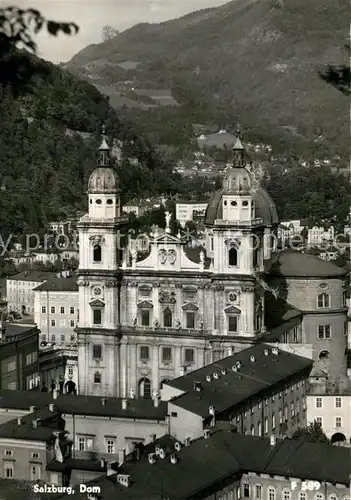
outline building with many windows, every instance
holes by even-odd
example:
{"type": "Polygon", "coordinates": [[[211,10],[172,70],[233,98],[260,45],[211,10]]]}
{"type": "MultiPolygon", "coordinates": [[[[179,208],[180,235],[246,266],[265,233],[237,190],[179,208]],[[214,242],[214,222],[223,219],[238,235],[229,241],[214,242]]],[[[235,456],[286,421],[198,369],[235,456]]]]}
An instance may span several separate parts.
{"type": "Polygon", "coordinates": [[[8,323],[0,323],[0,389],[23,390],[30,390],[39,386],[40,379],[39,376],[39,331],[36,326],[27,326],[8,323]]]}
{"type": "Polygon", "coordinates": [[[48,280],[56,277],[56,274],[48,271],[24,271],[13,275],[6,279],[6,296],[8,303],[8,312],[14,311],[21,314],[25,314],[34,315],[34,294],[33,289],[48,280]]]}
{"type": "Polygon", "coordinates": [[[78,317],[78,289],[76,277],[56,277],[45,282],[34,288],[34,320],[41,332],[40,337],[41,343],[52,343],[68,347],[76,343],[75,326],[76,328],[78,317]]]}
{"type": "Polygon", "coordinates": [[[195,220],[198,218],[204,218],[208,203],[208,202],[182,202],[176,202],[176,219],[180,224],[183,228],[187,222],[195,220]]]}

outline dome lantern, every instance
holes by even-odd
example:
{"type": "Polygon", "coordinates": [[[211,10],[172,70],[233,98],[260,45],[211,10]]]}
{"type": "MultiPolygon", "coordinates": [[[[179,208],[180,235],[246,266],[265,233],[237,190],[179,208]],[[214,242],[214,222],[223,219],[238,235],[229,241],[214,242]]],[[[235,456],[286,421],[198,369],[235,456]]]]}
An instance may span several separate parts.
{"type": "Polygon", "coordinates": [[[103,123],[102,130],[102,140],[98,151],[97,166],[100,167],[110,167],[110,149],[107,142],[106,129],[105,125],[103,123]]]}

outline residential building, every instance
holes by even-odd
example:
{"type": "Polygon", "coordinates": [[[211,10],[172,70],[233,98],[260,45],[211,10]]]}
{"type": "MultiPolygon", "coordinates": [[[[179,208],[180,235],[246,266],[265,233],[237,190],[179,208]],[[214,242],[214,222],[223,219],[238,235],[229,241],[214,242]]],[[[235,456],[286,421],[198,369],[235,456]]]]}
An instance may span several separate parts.
{"type": "Polygon", "coordinates": [[[78,352],[75,344],[66,347],[53,344],[48,344],[44,347],[41,347],[39,356],[40,372],[40,382],[42,391],[48,391],[52,392],[56,389],[61,394],[77,394],[78,390],[78,352]]]}
{"type": "Polygon", "coordinates": [[[36,326],[26,326],[9,323],[1,323],[0,328],[0,389],[23,390],[30,390],[39,386],[39,331],[36,326]]]}
{"type": "Polygon", "coordinates": [[[200,437],[206,427],[220,426],[235,427],[239,433],[263,436],[273,435],[282,436],[291,435],[296,429],[306,425],[306,383],[313,365],[313,361],[264,344],[259,344],[233,355],[217,361],[182,377],[165,382],[161,391],[163,399],[168,401],[168,413],[170,417],[170,434],[181,442],[200,437]]]}
{"type": "Polygon", "coordinates": [[[307,246],[319,246],[326,242],[333,242],[335,235],[335,230],[333,226],[331,226],[327,229],[323,227],[314,226],[308,230],[307,239],[307,246]]]}
{"type": "Polygon", "coordinates": [[[266,323],[268,331],[275,335],[268,333],[267,339],[284,343],[312,345],[314,359],[322,362],[330,377],[336,379],[346,375],[347,363],[346,351],[347,347],[347,314],[348,310],[346,306],[343,282],[347,272],[333,263],[324,261],[312,255],[289,250],[281,252],[273,256],[271,260],[266,262],[267,282],[275,291],[276,298],[270,294],[266,294],[266,302],[267,314],[266,323]],[[282,333],[280,324],[289,324],[292,328],[292,334],[288,335],[282,333]]]}
{"type": "MultiPolygon", "coordinates": [[[[216,500],[281,500],[350,500],[349,478],[350,466],[349,450],[320,443],[310,443],[289,439],[284,440],[243,435],[228,431],[206,431],[203,437],[191,442],[183,443],[176,441],[170,436],[166,436],[136,453],[121,464],[108,464],[106,474],[90,482],[87,486],[91,487],[89,498],[105,500],[113,498],[124,499],[151,499],[193,500],[197,499],[216,500]]],[[[59,500],[70,500],[82,497],[77,487],[72,495],[62,494],[59,500]]]]}
{"type": "Polygon", "coordinates": [[[137,217],[141,217],[146,212],[148,208],[151,209],[151,208],[150,204],[148,204],[142,201],[131,201],[123,206],[123,213],[127,214],[131,214],[132,213],[137,217]]]}
{"type": "Polygon", "coordinates": [[[54,343],[63,347],[68,347],[77,342],[76,336],[74,330],[77,324],[79,300],[78,299],[78,287],[76,277],[57,277],[48,280],[33,289],[34,295],[34,320],[40,330],[40,341],[44,346],[47,343],[54,343]]]}
{"type": "Polygon", "coordinates": [[[14,311],[23,314],[34,315],[34,288],[48,280],[54,278],[57,274],[47,271],[24,271],[13,275],[6,279],[6,296],[8,303],[8,312],[14,311]]]}
{"type": "Polygon", "coordinates": [[[325,374],[321,373],[311,379],[308,387],[307,402],[307,418],[308,422],[316,421],[322,426],[323,430],[329,439],[334,443],[342,444],[351,443],[351,379],[346,377],[337,381],[332,381],[328,380],[325,374]]]}
{"type": "Polygon", "coordinates": [[[204,218],[208,203],[209,202],[189,202],[183,201],[185,202],[176,202],[176,219],[182,227],[185,227],[186,223],[195,219],[200,218],[204,218]]]}
{"type": "Polygon", "coordinates": [[[224,129],[220,129],[218,132],[206,135],[202,134],[197,138],[197,142],[200,150],[212,148],[222,149],[226,149],[229,151],[232,149],[237,139],[238,138],[224,129]]]}

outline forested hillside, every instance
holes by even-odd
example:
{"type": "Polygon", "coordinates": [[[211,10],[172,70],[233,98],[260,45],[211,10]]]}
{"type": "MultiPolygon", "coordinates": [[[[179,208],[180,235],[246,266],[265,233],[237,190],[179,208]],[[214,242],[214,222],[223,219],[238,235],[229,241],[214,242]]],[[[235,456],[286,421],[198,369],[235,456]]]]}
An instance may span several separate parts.
{"type": "Polygon", "coordinates": [[[101,95],[94,86],[78,79],[66,71],[33,56],[27,57],[35,57],[35,64],[46,71],[36,73],[26,85],[25,92],[19,93],[10,87],[0,87],[0,115],[1,119],[0,136],[0,225],[2,233],[13,232],[37,231],[45,226],[47,221],[64,217],[83,207],[86,202],[85,189],[87,178],[95,165],[96,152],[102,123],[106,124],[109,137],[122,140],[125,160],[117,167],[123,188],[124,199],[139,195],[161,192],[173,192],[178,185],[178,178],[171,173],[172,165],[166,175],[167,166],[162,163],[146,141],[134,133],[130,125],[120,121],[116,112],[109,106],[107,98],[101,95]],[[127,158],[137,158],[136,165],[131,165],[127,158]]]}

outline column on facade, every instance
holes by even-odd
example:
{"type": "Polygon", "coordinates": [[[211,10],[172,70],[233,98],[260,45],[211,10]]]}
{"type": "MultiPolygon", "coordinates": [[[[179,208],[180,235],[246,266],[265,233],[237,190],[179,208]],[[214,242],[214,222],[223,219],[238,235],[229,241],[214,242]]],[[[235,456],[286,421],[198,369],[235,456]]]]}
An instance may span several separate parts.
{"type": "MultiPolygon", "coordinates": [[[[133,344],[128,344],[127,348],[129,352],[129,357],[130,363],[128,364],[127,371],[127,375],[128,385],[127,390],[128,396],[129,398],[129,392],[132,388],[135,392],[136,395],[137,393],[137,382],[138,384],[137,377],[137,346],[134,342],[133,344]]],[[[134,341],[135,343],[135,338],[134,341]]]]}
{"type": "Polygon", "coordinates": [[[179,320],[183,325],[182,297],[182,284],[178,283],[176,283],[176,287],[175,291],[176,295],[175,314],[175,320],[179,320]]]}
{"type": "Polygon", "coordinates": [[[247,327],[247,331],[245,331],[245,324],[242,325],[242,331],[244,336],[252,336],[254,332],[255,318],[255,297],[254,290],[250,287],[245,287],[243,297],[243,309],[245,312],[245,317],[243,323],[246,323],[247,327]]]}
{"type": "Polygon", "coordinates": [[[130,299],[130,309],[131,319],[130,323],[135,318],[137,318],[137,312],[138,314],[137,307],[137,284],[133,282],[129,284],[130,288],[130,295],[129,293],[130,299]]]}
{"type": "Polygon", "coordinates": [[[271,253],[273,250],[274,249],[270,248],[271,244],[271,237],[270,239],[271,232],[270,228],[266,228],[264,229],[263,244],[263,256],[265,260],[270,258],[271,253]]]}
{"type": "Polygon", "coordinates": [[[161,319],[160,316],[159,297],[159,284],[154,282],[152,294],[153,306],[153,320],[157,319],[160,323],[161,319]]]}
{"type": "Polygon", "coordinates": [[[182,357],[182,351],[181,353],[182,347],[180,346],[175,346],[174,349],[174,363],[175,373],[175,377],[177,377],[181,375],[181,367],[183,366],[182,357]]]}
{"type": "Polygon", "coordinates": [[[128,351],[126,342],[122,341],[119,346],[116,346],[116,353],[120,354],[117,355],[115,365],[116,374],[119,373],[119,379],[120,377],[119,384],[116,376],[114,385],[116,389],[114,390],[119,390],[119,394],[117,394],[118,397],[127,398],[127,385],[128,381],[127,378],[128,356],[128,351]]]}
{"type": "Polygon", "coordinates": [[[154,345],[153,347],[152,345],[152,391],[158,392],[159,390],[160,385],[159,374],[159,349],[158,345],[154,345]]]}

